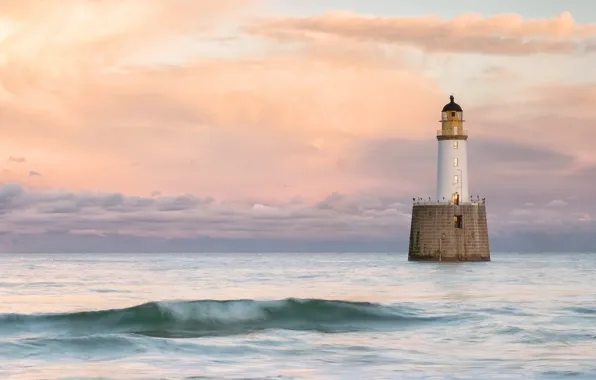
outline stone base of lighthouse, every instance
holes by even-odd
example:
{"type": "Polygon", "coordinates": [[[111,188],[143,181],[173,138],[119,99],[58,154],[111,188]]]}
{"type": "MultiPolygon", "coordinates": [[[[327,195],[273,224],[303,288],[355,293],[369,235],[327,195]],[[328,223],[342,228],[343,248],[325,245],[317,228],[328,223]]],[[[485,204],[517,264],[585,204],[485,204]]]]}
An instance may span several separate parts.
{"type": "Polygon", "coordinates": [[[413,204],[408,257],[408,261],[448,261],[453,262],[476,261],[490,261],[490,253],[486,212],[486,204],[482,202],[476,203],[464,203],[459,205],[447,204],[433,204],[429,202],[425,204],[413,204]]]}

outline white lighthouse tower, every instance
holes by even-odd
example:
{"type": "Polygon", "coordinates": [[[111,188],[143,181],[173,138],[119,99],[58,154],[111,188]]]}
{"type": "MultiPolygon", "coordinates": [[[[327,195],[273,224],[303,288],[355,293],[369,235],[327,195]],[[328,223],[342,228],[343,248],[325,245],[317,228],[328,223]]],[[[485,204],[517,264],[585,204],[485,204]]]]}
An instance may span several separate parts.
{"type": "Polygon", "coordinates": [[[450,102],[443,107],[441,120],[442,128],[437,131],[438,149],[437,178],[437,200],[441,201],[452,202],[453,204],[468,203],[470,200],[468,181],[467,148],[467,131],[463,129],[463,113],[462,108],[458,104],[454,102],[454,97],[450,95],[450,102]]]}

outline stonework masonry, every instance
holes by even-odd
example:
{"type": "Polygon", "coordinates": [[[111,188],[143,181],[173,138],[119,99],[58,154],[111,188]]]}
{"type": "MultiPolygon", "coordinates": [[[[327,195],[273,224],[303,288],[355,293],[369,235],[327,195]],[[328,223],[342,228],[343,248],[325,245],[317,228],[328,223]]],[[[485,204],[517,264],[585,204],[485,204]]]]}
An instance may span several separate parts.
{"type": "Polygon", "coordinates": [[[457,205],[451,204],[413,204],[408,257],[408,261],[490,261],[490,255],[486,209],[486,203],[465,203],[457,205]]]}

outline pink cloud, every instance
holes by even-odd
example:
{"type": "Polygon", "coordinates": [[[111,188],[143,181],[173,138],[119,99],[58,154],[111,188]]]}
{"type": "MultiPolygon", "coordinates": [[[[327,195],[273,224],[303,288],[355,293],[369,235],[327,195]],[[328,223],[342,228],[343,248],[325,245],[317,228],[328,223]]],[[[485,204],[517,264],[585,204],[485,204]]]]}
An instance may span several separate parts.
{"type": "Polygon", "coordinates": [[[470,108],[467,113],[467,119],[474,120],[474,131],[478,137],[519,142],[536,146],[548,147],[558,152],[575,156],[579,168],[587,166],[596,165],[596,156],[590,143],[596,136],[596,130],[591,127],[596,121],[596,115],[592,106],[596,100],[596,83],[587,82],[570,84],[562,83],[550,83],[531,87],[511,98],[507,97],[497,98],[491,103],[483,106],[470,108]]]}
{"type": "Polygon", "coordinates": [[[7,162],[11,163],[15,163],[19,164],[26,163],[26,157],[18,156],[10,156],[7,161],[7,162]]]}
{"type": "Polygon", "coordinates": [[[525,20],[520,16],[515,14],[499,15],[487,18],[475,13],[460,15],[449,21],[435,17],[408,18],[402,17],[381,17],[365,16],[350,12],[332,12],[320,16],[304,17],[282,17],[262,20],[248,28],[252,33],[280,40],[312,41],[323,38],[336,37],[347,39],[414,46],[430,52],[476,53],[509,55],[513,56],[540,53],[569,54],[578,49],[586,49],[590,42],[577,43],[576,39],[580,40],[596,36],[596,24],[577,25],[569,12],[565,12],[551,19],[525,20]]]}
{"type": "MultiPolygon", "coordinates": [[[[354,44],[316,44],[295,52],[271,52],[259,56],[221,59],[194,59],[173,67],[131,66],[114,59],[97,64],[75,59],[73,71],[62,55],[86,58],[88,49],[96,44],[98,37],[90,31],[88,39],[80,38],[65,50],[53,53],[49,60],[29,60],[17,55],[23,64],[6,66],[0,81],[10,94],[0,108],[0,129],[12,134],[11,142],[1,142],[3,149],[24,153],[44,176],[36,179],[38,185],[57,185],[75,189],[90,188],[107,191],[116,187],[130,193],[147,193],[157,190],[167,193],[204,192],[240,196],[284,197],[291,196],[319,197],[339,188],[359,191],[375,185],[359,179],[346,177],[337,164],[339,154],[355,139],[376,136],[406,135],[411,138],[424,138],[426,125],[436,124],[436,110],[446,96],[438,86],[414,68],[391,61],[377,48],[354,44]],[[117,64],[120,70],[105,70],[117,64]],[[51,75],[44,74],[51,64],[51,75]]],[[[135,36],[138,25],[154,26],[153,13],[144,12],[131,26],[135,36]]],[[[136,45],[137,52],[157,40],[152,34],[141,39],[140,33],[136,45]]],[[[107,2],[106,15],[117,18],[116,3],[107,2]]],[[[177,34],[163,28],[161,38],[175,39],[177,34]]],[[[62,37],[49,42],[62,47],[62,37]]],[[[111,45],[117,46],[117,38],[108,37],[111,45]]],[[[126,6],[141,6],[136,1],[126,6]]]]}

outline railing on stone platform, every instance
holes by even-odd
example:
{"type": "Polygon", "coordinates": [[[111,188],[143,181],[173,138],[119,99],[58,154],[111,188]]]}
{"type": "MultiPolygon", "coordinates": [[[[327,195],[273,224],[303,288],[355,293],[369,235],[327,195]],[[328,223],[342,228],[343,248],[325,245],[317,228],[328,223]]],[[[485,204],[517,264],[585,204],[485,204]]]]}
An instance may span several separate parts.
{"type": "Polygon", "coordinates": [[[416,205],[459,205],[468,204],[477,205],[486,203],[486,198],[480,198],[478,195],[476,198],[472,197],[467,201],[460,200],[457,204],[455,201],[454,203],[452,199],[433,199],[429,197],[427,199],[419,197],[417,198],[413,198],[413,204],[416,205]]]}

